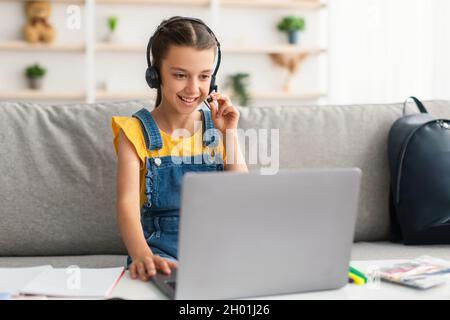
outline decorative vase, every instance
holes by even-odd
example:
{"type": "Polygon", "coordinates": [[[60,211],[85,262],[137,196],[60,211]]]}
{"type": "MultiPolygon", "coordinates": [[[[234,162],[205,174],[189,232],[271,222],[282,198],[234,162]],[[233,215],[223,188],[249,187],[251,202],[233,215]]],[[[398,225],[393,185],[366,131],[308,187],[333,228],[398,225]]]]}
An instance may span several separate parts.
{"type": "Polygon", "coordinates": [[[38,90],[42,89],[43,83],[43,78],[41,77],[36,78],[36,77],[34,78],[28,78],[28,85],[30,89],[34,90],[38,90]]]}
{"type": "Polygon", "coordinates": [[[116,31],[109,31],[105,38],[106,42],[110,42],[112,43],[117,42],[118,38],[117,33],[116,31]]]}
{"type": "Polygon", "coordinates": [[[301,32],[297,31],[290,31],[292,32],[288,32],[288,36],[289,44],[298,44],[299,40],[299,33],[301,32]]]}

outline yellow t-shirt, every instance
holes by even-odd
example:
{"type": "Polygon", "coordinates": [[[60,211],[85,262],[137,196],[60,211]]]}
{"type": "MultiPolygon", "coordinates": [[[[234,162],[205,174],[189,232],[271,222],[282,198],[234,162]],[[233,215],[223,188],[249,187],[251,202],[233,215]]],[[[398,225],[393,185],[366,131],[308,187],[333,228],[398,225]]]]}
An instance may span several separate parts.
{"type": "MultiPolygon", "coordinates": [[[[147,150],[145,140],[140,121],[137,118],[131,117],[116,116],[112,118],[112,128],[114,136],[114,146],[117,155],[119,143],[118,136],[121,129],[133,145],[140,162],[140,208],[147,200],[145,193],[145,176],[147,169],[145,165],[146,158],[161,157],[173,155],[182,156],[190,156],[201,155],[205,150],[203,143],[202,129],[197,130],[191,137],[173,137],[159,129],[162,141],[162,148],[159,150],[147,150]]],[[[223,155],[222,158],[225,164],[226,157],[222,139],[214,151],[223,155]]]]}

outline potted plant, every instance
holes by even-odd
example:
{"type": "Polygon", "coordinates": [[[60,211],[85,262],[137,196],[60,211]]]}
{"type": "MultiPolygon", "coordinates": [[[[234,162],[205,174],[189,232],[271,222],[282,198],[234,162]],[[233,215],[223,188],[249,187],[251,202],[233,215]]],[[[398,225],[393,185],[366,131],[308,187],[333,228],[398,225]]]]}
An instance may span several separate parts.
{"type": "Polygon", "coordinates": [[[286,16],[279,22],[277,26],[279,31],[286,32],[288,33],[288,37],[290,45],[291,44],[297,44],[299,41],[299,32],[304,30],[305,28],[305,22],[304,18],[295,16],[286,16]]]}
{"type": "Polygon", "coordinates": [[[41,66],[37,63],[33,64],[35,65],[31,65],[26,68],[25,73],[26,76],[28,80],[28,84],[30,89],[35,89],[33,90],[41,89],[42,87],[42,80],[46,73],[46,69],[41,66]]]}
{"type": "Polygon", "coordinates": [[[116,40],[116,31],[118,23],[118,17],[114,16],[109,16],[107,19],[107,23],[109,32],[106,39],[107,41],[111,42],[116,40]]]}
{"type": "Polygon", "coordinates": [[[226,87],[231,89],[232,93],[231,92],[232,97],[239,101],[239,105],[244,106],[248,105],[250,100],[250,96],[248,92],[248,88],[249,82],[248,84],[249,74],[247,73],[235,73],[237,74],[232,74],[228,76],[228,81],[227,79],[226,87]]]}

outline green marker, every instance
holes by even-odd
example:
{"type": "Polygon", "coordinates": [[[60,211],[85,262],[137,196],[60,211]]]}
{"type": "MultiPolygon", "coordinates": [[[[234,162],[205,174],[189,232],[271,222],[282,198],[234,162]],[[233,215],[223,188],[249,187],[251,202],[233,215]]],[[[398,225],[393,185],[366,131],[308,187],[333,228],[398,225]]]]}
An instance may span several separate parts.
{"type": "Polygon", "coordinates": [[[365,283],[369,282],[368,281],[367,277],[360,271],[350,266],[349,267],[349,272],[350,272],[364,279],[365,283]]]}

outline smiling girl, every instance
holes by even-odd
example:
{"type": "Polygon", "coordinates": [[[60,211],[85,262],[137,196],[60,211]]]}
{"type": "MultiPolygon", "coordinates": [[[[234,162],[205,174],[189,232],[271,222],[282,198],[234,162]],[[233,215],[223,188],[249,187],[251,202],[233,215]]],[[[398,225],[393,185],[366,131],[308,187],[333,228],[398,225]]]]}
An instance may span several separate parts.
{"type": "Polygon", "coordinates": [[[199,19],[180,17],[173,17],[162,22],[150,39],[147,54],[148,67],[146,77],[149,87],[158,89],[155,107],[151,112],[144,108],[130,117],[113,117],[112,122],[115,149],[118,157],[117,178],[117,220],[122,237],[128,252],[127,264],[132,278],[139,278],[145,281],[155,275],[158,269],[167,274],[177,265],[178,234],[181,180],[186,172],[228,171],[249,172],[238,145],[237,128],[240,114],[226,95],[216,92],[215,77],[220,61],[220,45],[212,31],[199,19]],[[213,102],[208,107],[198,108],[207,99],[213,102]],[[215,70],[213,68],[216,57],[218,61],[215,70]]]}

